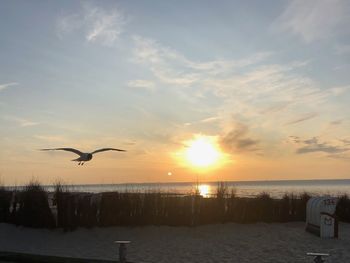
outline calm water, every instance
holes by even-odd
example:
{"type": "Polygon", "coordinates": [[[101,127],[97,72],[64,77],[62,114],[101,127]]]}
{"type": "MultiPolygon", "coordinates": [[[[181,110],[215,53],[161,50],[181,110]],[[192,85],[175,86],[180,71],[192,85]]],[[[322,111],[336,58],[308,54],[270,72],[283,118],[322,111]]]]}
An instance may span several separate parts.
{"type": "MultiPolygon", "coordinates": [[[[299,193],[307,192],[313,195],[320,195],[327,194],[337,196],[345,193],[350,195],[350,179],[344,180],[304,180],[282,181],[254,181],[224,182],[229,189],[234,189],[237,196],[243,196],[247,197],[251,196],[255,196],[263,192],[267,192],[273,197],[281,197],[286,193],[290,193],[301,194],[299,193]]],[[[94,193],[110,191],[137,191],[141,192],[154,191],[168,192],[182,194],[188,194],[195,191],[197,185],[200,193],[204,196],[214,195],[217,187],[217,182],[209,182],[207,183],[199,183],[198,185],[195,183],[169,183],[135,184],[112,184],[90,185],[76,185],[68,186],[68,189],[72,191],[85,192],[92,192],[94,193]]],[[[46,186],[47,190],[52,191],[54,190],[53,186],[46,186]]]]}

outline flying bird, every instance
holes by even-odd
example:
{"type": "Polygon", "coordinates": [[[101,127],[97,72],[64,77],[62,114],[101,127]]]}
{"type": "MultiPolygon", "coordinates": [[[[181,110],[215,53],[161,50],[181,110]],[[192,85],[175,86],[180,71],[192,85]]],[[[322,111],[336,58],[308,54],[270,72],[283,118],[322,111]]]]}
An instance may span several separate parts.
{"type": "Polygon", "coordinates": [[[51,149],[39,149],[42,151],[51,151],[60,150],[72,152],[80,156],[79,157],[79,158],[71,160],[72,161],[77,161],[78,163],[78,165],[84,165],[85,162],[89,161],[93,158],[93,154],[100,152],[109,151],[113,151],[126,152],[126,150],[111,148],[104,148],[96,150],[90,153],[85,153],[73,148],[55,148],[51,149]]]}

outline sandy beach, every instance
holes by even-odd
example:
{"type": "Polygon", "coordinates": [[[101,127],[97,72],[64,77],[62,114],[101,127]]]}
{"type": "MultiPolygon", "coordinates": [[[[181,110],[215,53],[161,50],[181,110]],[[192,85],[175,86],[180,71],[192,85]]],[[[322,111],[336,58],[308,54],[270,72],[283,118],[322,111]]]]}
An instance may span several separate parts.
{"type": "Polygon", "coordinates": [[[113,242],[117,240],[128,240],[133,241],[128,248],[128,260],[135,262],[312,262],[311,258],[306,256],[306,252],[322,252],[332,254],[326,262],[350,262],[350,224],[340,223],[339,239],[322,239],[304,231],[304,222],[280,224],[221,224],[193,227],[176,227],[158,226],[136,227],[131,228],[121,227],[96,228],[88,229],[80,228],[72,232],[64,232],[58,228],[54,230],[25,228],[7,224],[0,224],[0,247],[2,251],[10,251],[50,255],[105,259],[117,259],[117,247],[113,242]]]}

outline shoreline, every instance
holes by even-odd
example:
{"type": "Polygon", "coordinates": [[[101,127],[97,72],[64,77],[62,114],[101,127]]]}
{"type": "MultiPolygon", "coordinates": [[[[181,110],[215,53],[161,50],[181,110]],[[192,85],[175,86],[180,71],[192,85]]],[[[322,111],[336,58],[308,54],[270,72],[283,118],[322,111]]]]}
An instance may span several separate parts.
{"type": "MultiPolygon", "coordinates": [[[[176,185],[176,184],[180,185],[193,184],[193,185],[200,184],[215,184],[219,182],[237,184],[255,184],[264,183],[268,184],[281,183],[288,183],[286,182],[293,183],[298,182],[315,184],[315,182],[328,182],[333,181],[342,182],[347,181],[345,182],[350,182],[350,178],[339,178],[333,179],[329,178],[325,179],[319,178],[314,179],[284,179],[268,180],[270,179],[262,180],[241,180],[237,181],[233,180],[217,181],[218,180],[208,181],[198,181],[200,182],[192,181],[176,181],[156,182],[158,181],[152,182],[136,182],[114,183],[95,183],[83,184],[79,183],[73,184],[63,184],[66,186],[99,186],[114,185],[118,186],[139,185],[161,185],[172,184],[176,185]]],[[[21,185],[4,185],[2,186],[12,188],[21,187],[25,187],[26,183],[21,185]]],[[[52,187],[56,184],[43,184],[42,187],[52,187]]]]}
{"type": "MultiPolygon", "coordinates": [[[[255,197],[262,193],[267,193],[274,198],[281,198],[286,194],[301,195],[299,194],[307,193],[312,196],[323,195],[340,196],[345,195],[350,195],[350,179],[325,179],[320,180],[276,180],[254,181],[228,181],[220,182],[216,181],[208,182],[171,182],[149,183],[96,184],[69,184],[59,183],[63,187],[70,192],[89,193],[97,194],[107,192],[135,192],[139,193],[156,192],[160,192],[165,194],[182,195],[189,195],[198,190],[201,195],[210,197],[215,195],[218,184],[224,184],[230,191],[234,191],[236,196],[243,197],[255,197]]],[[[17,186],[2,186],[3,189],[11,191],[23,190],[27,185],[17,186]]],[[[54,192],[57,184],[45,185],[38,182],[46,192],[54,192]]]]}

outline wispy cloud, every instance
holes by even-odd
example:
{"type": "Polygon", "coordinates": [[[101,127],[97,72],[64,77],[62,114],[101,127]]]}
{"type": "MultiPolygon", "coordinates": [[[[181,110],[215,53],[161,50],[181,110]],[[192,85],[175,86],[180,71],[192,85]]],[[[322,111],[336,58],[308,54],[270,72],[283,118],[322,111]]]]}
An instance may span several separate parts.
{"type": "Polygon", "coordinates": [[[203,123],[211,123],[216,122],[222,119],[220,118],[222,117],[216,116],[212,116],[214,117],[209,117],[201,120],[198,122],[203,123]]]}
{"type": "Polygon", "coordinates": [[[188,126],[189,126],[197,124],[212,124],[218,122],[222,120],[222,118],[218,116],[211,116],[213,117],[208,117],[197,121],[189,122],[188,122],[183,125],[188,126]]]}
{"type": "Polygon", "coordinates": [[[334,159],[342,160],[345,161],[349,161],[350,159],[350,154],[338,153],[340,154],[333,154],[327,157],[334,159]]]}
{"type": "Polygon", "coordinates": [[[34,135],[34,138],[45,141],[52,142],[66,142],[67,140],[64,136],[58,135],[34,135]]]}
{"type": "Polygon", "coordinates": [[[291,103],[279,102],[277,103],[272,103],[275,105],[268,106],[260,111],[261,114],[267,114],[276,113],[282,111],[287,108],[290,104],[291,103]]]}
{"type": "Polygon", "coordinates": [[[227,77],[215,78],[210,78],[205,80],[206,87],[213,89],[216,95],[224,97],[239,97],[247,99],[253,99],[257,97],[274,100],[276,102],[287,102],[298,101],[301,97],[314,96],[319,90],[315,85],[314,81],[306,77],[299,75],[293,73],[294,69],[301,66],[293,64],[287,65],[265,65],[256,67],[242,74],[243,73],[236,74],[234,73],[227,77]]]}
{"type": "Polygon", "coordinates": [[[326,156],[332,157],[337,156],[340,154],[344,155],[344,153],[349,152],[350,148],[346,140],[339,140],[335,142],[320,141],[320,139],[316,137],[313,137],[309,139],[301,139],[300,137],[294,136],[290,136],[291,139],[297,146],[296,154],[301,154],[314,153],[319,152],[329,154],[326,156]]]}
{"type": "Polygon", "coordinates": [[[341,125],[343,122],[343,120],[341,119],[337,120],[335,120],[330,122],[330,125],[335,126],[341,125]]]}
{"type": "Polygon", "coordinates": [[[230,152],[238,153],[250,151],[256,151],[258,150],[257,146],[259,142],[258,140],[250,137],[248,128],[245,124],[237,123],[230,131],[225,134],[221,136],[219,140],[222,147],[225,151],[230,152]]]}
{"type": "Polygon", "coordinates": [[[9,87],[18,85],[18,83],[16,82],[9,82],[11,83],[0,84],[0,91],[1,91],[8,88],[9,87]]]}
{"type": "Polygon", "coordinates": [[[57,32],[58,36],[62,37],[70,33],[82,31],[87,42],[98,43],[107,46],[113,45],[123,31],[124,26],[126,23],[126,19],[123,13],[119,10],[115,8],[113,9],[107,10],[87,2],[82,2],[82,8],[79,12],[59,17],[56,24],[57,32]]]}
{"type": "Polygon", "coordinates": [[[294,0],[289,2],[286,8],[279,18],[274,22],[276,23],[272,27],[282,31],[289,32],[302,38],[306,43],[310,43],[314,41],[329,37],[337,33],[346,31],[349,32],[348,22],[349,23],[350,6],[348,0],[311,0],[307,1],[301,0],[294,0]]]}
{"type": "Polygon", "coordinates": [[[39,124],[40,123],[36,122],[26,119],[13,116],[4,116],[3,119],[13,122],[14,122],[21,127],[27,127],[34,126],[39,124]]]}
{"type": "Polygon", "coordinates": [[[135,44],[134,55],[134,62],[147,66],[158,81],[181,87],[197,87],[203,91],[211,92],[217,96],[226,98],[230,103],[239,101],[236,104],[248,103],[248,101],[254,102],[254,108],[258,104],[255,100],[260,98],[260,103],[266,101],[265,105],[277,104],[280,109],[292,105],[313,101],[313,103],[323,101],[331,95],[336,95],[337,89],[330,89],[326,91],[321,90],[311,78],[295,73],[296,70],[308,66],[308,61],[302,61],[292,62],[286,65],[268,64],[262,65],[262,62],[272,55],[268,52],[263,52],[238,60],[216,60],[201,62],[193,61],[171,48],[163,46],[155,40],[139,37],[134,37],[135,44]]]}
{"type": "Polygon", "coordinates": [[[127,83],[128,86],[134,88],[140,88],[145,89],[149,91],[154,91],[155,89],[155,83],[153,81],[147,80],[143,80],[140,79],[136,80],[132,80],[127,83]]]}
{"type": "MultiPolygon", "coordinates": [[[[324,110],[331,104],[334,97],[344,94],[349,90],[349,86],[323,87],[316,81],[303,73],[309,66],[310,61],[293,61],[283,64],[272,64],[267,62],[272,54],[266,55],[262,53],[238,60],[224,60],[194,61],[170,47],[163,46],[157,41],[140,37],[135,37],[134,62],[149,69],[156,82],[168,84],[164,86],[168,89],[174,88],[177,92],[183,91],[183,95],[192,103],[197,103],[201,107],[203,99],[213,99],[220,102],[219,107],[209,110],[220,120],[215,126],[227,128],[227,124],[232,120],[232,116],[244,125],[229,129],[221,138],[222,144],[227,150],[233,148],[241,151],[246,150],[256,151],[259,145],[262,151],[265,144],[259,142],[254,134],[258,127],[265,134],[274,133],[283,133],[282,129],[276,129],[276,125],[284,126],[298,124],[298,129],[303,129],[307,120],[321,116],[324,110]],[[301,116],[300,112],[307,112],[301,116]],[[252,135],[248,136],[248,129],[252,135]]],[[[191,126],[200,122],[186,122],[184,126],[191,126]]],[[[332,104],[331,108],[336,111],[336,107],[332,104]]],[[[288,127],[284,129],[295,129],[295,127],[288,127]]]]}
{"type": "Polygon", "coordinates": [[[285,125],[290,125],[295,124],[309,120],[314,118],[318,116],[320,114],[316,113],[309,113],[305,114],[296,118],[297,119],[294,119],[286,123],[285,125]]]}
{"type": "Polygon", "coordinates": [[[350,85],[346,85],[348,86],[338,86],[330,88],[328,91],[330,94],[337,96],[341,95],[349,91],[350,91],[350,85]]]}
{"type": "Polygon", "coordinates": [[[341,141],[346,145],[350,146],[350,139],[342,139],[341,141]]]}
{"type": "Polygon", "coordinates": [[[258,63],[270,56],[271,52],[261,52],[240,60],[226,60],[196,61],[191,60],[186,57],[172,48],[163,46],[155,40],[138,36],[134,36],[134,42],[135,44],[133,61],[140,64],[147,65],[154,75],[159,81],[170,84],[186,87],[197,83],[210,76],[223,75],[244,67],[258,63]]]}

